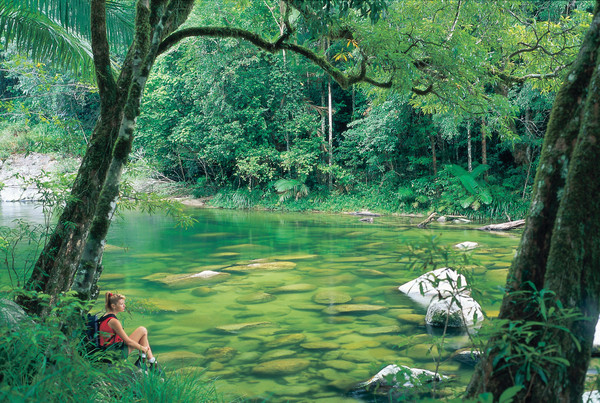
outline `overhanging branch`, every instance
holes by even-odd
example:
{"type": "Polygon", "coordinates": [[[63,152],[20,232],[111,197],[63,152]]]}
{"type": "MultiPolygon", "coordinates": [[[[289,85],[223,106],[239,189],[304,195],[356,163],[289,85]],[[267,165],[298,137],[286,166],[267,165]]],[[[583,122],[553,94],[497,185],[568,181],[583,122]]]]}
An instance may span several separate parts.
{"type": "Polygon", "coordinates": [[[159,46],[158,55],[164,53],[184,38],[195,37],[203,37],[234,38],[246,40],[262,50],[272,53],[276,53],[283,50],[288,50],[303,56],[318,66],[330,75],[341,87],[345,89],[354,84],[360,82],[367,82],[373,85],[383,88],[391,88],[391,82],[380,82],[366,76],[366,59],[363,57],[360,67],[360,71],[356,74],[346,75],[339,69],[334,66],[324,57],[306,47],[286,42],[290,33],[289,29],[273,42],[267,40],[255,33],[244,29],[228,27],[194,27],[177,31],[166,37],[159,46]]]}

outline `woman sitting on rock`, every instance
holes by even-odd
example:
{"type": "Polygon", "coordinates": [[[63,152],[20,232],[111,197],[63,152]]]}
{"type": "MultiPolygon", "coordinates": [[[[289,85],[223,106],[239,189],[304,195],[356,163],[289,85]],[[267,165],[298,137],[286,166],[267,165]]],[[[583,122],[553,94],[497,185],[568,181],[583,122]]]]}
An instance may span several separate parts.
{"type": "MultiPolygon", "coordinates": [[[[146,328],[140,326],[128,336],[125,332],[120,321],[116,318],[116,314],[125,310],[125,296],[118,294],[107,292],[105,296],[105,304],[106,314],[100,318],[99,332],[100,344],[104,348],[121,343],[121,347],[128,346],[128,353],[130,353],[135,349],[140,350],[140,358],[143,360],[147,358],[151,368],[157,364],[151,350],[148,339],[148,333],[146,328]]],[[[139,365],[139,358],[135,365],[139,365]]]]}

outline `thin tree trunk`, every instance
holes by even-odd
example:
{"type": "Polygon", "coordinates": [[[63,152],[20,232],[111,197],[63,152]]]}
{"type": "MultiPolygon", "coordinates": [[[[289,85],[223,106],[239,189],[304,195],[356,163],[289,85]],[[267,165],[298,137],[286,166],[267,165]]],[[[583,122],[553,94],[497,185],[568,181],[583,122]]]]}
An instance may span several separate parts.
{"type": "Polygon", "coordinates": [[[328,185],[330,190],[332,187],[332,174],[331,170],[333,163],[333,131],[332,108],[332,98],[331,83],[331,79],[328,75],[328,163],[330,170],[329,169],[328,185]]]}
{"type": "Polygon", "coordinates": [[[432,164],[433,176],[437,175],[437,162],[436,147],[436,143],[435,138],[432,134],[430,137],[430,141],[432,153],[432,164]]]}
{"type": "MultiPolygon", "coordinates": [[[[486,126],[484,121],[482,120],[481,136],[482,158],[482,163],[483,165],[487,165],[487,139],[486,126]]],[[[484,178],[487,183],[488,177],[488,173],[487,169],[484,173],[484,178]]]]}
{"type": "Polygon", "coordinates": [[[471,131],[471,127],[470,124],[467,128],[467,147],[468,167],[468,172],[472,172],[472,146],[471,131]]]}

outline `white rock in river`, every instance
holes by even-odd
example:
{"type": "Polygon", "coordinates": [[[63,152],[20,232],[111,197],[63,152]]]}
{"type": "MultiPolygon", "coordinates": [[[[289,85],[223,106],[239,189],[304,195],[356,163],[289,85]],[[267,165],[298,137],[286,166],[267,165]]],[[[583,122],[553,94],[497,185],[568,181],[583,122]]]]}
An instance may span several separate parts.
{"type": "Polygon", "coordinates": [[[448,322],[448,327],[460,328],[467,327],[472,327],[480,323],[484,318],[482,310],[479,304],[471,297],[467,295],[460,295],[441,299],[434,299],[429,306],[427,312],[425,320],[426,324],[437,327],[444,327],[446,322],[446,318],[449,317],[448,322]]]}
{"type": "Polygon", "coordinates": [[[437,296],[447,297],[447,296],[466,293],[466,279],[463,275],[459,275],[456,271],[448,268],[440,268],[422,275],[415,279],[400,286],[399,291],[403,292],[416,302],[424,306],[428,306],[432,299],[437,296]]]}
{"type": "Polygon", "coordinates": [[[582,402],[589,403],[600,403],[600,393],[597,389],[592,391],[588,391],[583,393],[582,398],[582,402]]]}
{"type": "Polygon", "coordinates": [[[468,241],[464,242],[454,245],[455,248],[463,250],[471,250],[476,248],[480,245],[476,242],[473,242],[468,241]]]}
{"type": "Polygon", "coordinates": [[[385,367],[370,379],[358,385],[361,387],[366,387],[391,386],[392,388],[405,387],[410,387],[419,386],[423,384],[435,380],[437,381],[448,378],[428,370],[412,368],[405,366],[398,366],[394,364],[385,367]],[[391,379],[392,384],[390,386],[390,376],[394,376],[391,379]]]}
{"type": "Polygon", "coordinates": [[[600,318],[599,318],[595,328],[595,332],[593,341],[593,345],[592,350],[594,354],[597,354],[600,350],[600,318]]]}

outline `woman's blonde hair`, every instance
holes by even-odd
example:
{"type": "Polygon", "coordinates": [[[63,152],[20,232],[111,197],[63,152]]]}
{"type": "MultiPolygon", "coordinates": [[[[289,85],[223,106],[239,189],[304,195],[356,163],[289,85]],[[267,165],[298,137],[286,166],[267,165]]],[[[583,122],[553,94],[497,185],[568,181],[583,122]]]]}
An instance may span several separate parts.
{"type": "Polygon", "coordinates": [[[107,292],[105,295],[105,307],[106,311],[110,311],[111,309],[111,305],[113,304],[117,304],[120,300],[125,299],[125,296],[120,294],[116,293],[107,292]]]}

